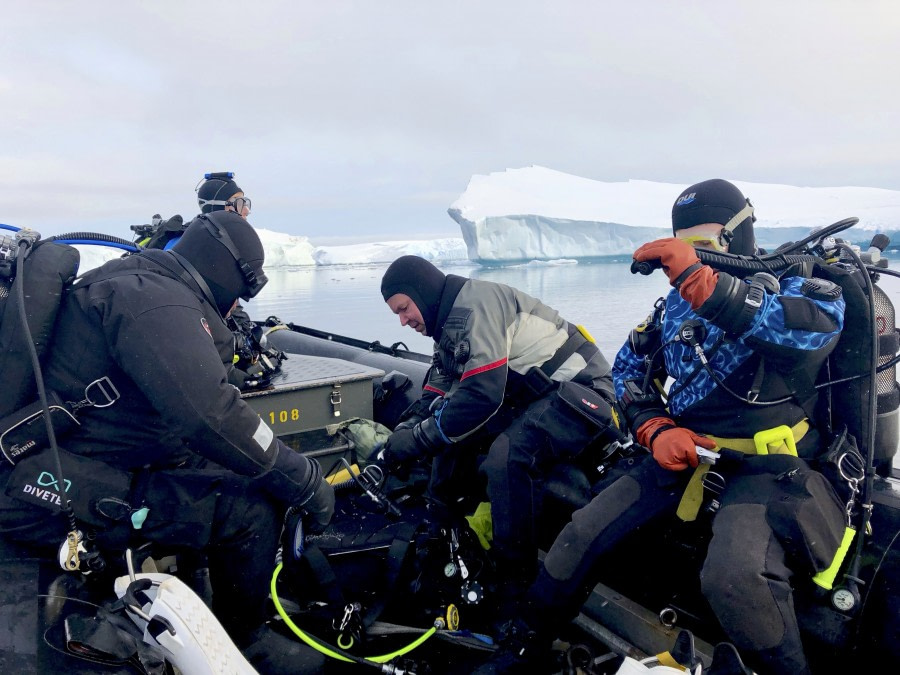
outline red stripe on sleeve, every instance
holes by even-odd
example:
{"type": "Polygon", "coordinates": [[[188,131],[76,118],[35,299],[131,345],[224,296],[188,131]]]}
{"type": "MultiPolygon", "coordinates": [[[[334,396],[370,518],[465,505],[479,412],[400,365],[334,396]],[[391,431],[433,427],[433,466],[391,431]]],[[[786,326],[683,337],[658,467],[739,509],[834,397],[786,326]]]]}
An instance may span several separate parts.
{"type": "Polygon", "coordinates": [[[508,359],[506,357],[489,364],[468,371],[462,375],[461,380],[465,380],[467,378],[502,366],[506,364],[508,359]]]}
{"type": "Polygon", "coordinates": [[[436,393],[441,396],[443,396],[447,393],[443,391],[430,385],[425,385],[423,388],[424,391],[428,391],[436,393]]]}

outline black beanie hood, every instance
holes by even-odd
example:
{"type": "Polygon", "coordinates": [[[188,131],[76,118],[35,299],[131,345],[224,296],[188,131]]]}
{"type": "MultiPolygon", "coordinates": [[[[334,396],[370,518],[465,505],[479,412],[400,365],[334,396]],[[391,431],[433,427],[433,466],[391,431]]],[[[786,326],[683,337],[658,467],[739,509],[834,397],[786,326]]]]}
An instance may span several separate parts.
{"type": "Polygon", "coordinates": [[[401,293],[410,297],[422,314],[428,336],[434,337],[436,333],[436,323],[441,299],[447,277],[430,262],[418,256],[408,255],[396,259],[388,268],[383,276],[381,284],[381,292],[385,302],[394,295],[401,293]]]}
{"type": "MultiPolygon", "coordinates": [[[[711,179],[693,185],[685,189],[676,200],[672,209],[672,227],[674,232],[707,223],[717,223],[724,225],[749,204],[748,200],[734,184],[722,179],[711,179]]],[[[752,215],[742,221],[733,231],[733,237],[729,244],[729,252],[741,255],[753,255],[756,251],[753,222],[757,219],[752,215]]]]}
{"type": "Polygon", "coordinates": [[[226,206],[219,204],[207,204],[208,201],[226,201],[236,194],[243,191],[232,178],[218,177],[221,174],[213,174],[210,178],[205,180],[197,189],[198,201],[202,213],[207,213],[224,210],[226,206]]]}
{"type": "Polygon", "coordinates": [[[194,218],[172,250],[184,257],[199,273],[208,284],[220,313],[224,316],[239,297],[252,297],[266,280],[263,272],[264,250],[258,235],[249,222],[235,212],[216,211],[194,218]],[[241,259],[256,278],[258,287],[253,289],[238,262],[215,233],[216,228],[224,231],[231,239],[241,259]]]}

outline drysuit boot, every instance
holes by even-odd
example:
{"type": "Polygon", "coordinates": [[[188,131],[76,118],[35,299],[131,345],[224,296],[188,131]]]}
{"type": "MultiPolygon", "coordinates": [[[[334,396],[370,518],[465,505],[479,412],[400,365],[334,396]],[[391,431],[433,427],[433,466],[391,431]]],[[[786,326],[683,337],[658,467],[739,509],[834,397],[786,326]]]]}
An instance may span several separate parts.
{"type": "Polygon", "coordinates": [[[499,644],[499,648],[489,660],[473,671],[474,675],[513,675],[545,671],[544,665],[549,665],[552,638],[538,634],[530,626],[520,619],[516,619],[511,622],[499,644]]]}
{"type": "Polygon", "coordinates": [[[324,672],[326,656],[303,643],[299,639],[285,636],[268,623],[262,626],[251,635],[248,643],[241,647],[242,654],[261,675],[303,675],[324,672]]]}

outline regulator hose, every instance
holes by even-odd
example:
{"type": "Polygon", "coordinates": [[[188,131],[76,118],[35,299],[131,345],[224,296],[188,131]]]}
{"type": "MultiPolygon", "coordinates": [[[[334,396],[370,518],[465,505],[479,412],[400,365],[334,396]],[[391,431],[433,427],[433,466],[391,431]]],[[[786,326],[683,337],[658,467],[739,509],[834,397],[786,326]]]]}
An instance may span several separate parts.
{"type": "Polygon", "coordinates": [[[44,241],[54,241],[71,244],[100,244],[113,245],[134,252],[140,251],[140,247],[128,240],[118,237],[101,233],[83,232],[73,232],[71,233],[65,233],[49,237],[44,241]]]}
{"type": "Polygon", "coordinates": [[[436,627],[431,627],[415,640],[407,645],[391,653],[377,656],[358,657],[345,651],[319,641],[306,633],[293,622],[282,605],[277,593],[277,579],[283,565],[280,561],[276,567],[270,582],[270,591],[272,600],[278,613],[292,632],[306,644],[321,653],[335,659],[382,669],[381,665],[389,661],[404,655],[418,647],[436,633],[436,627]]]}
{"type": "MultiPolygon", "coordinates": [[[[701,262],[714,268],[740,278],[763,272],[777,273],[795,265],[810,265],[823,262],[821,257],[809,254],[795,254],[789,252],[799,250],[813,241],[825,238],[859,223],[859,218],[851,217],[837,222],[820,230],[800,241],[790,244],[781,250],[769,254],[754,256],[748,256],[697,248],[696,253],[701,262]]],[[[631,273],[648,275],[661,266],[658,260],[641,262],[633,261],[631,265],[631,273]]]]}

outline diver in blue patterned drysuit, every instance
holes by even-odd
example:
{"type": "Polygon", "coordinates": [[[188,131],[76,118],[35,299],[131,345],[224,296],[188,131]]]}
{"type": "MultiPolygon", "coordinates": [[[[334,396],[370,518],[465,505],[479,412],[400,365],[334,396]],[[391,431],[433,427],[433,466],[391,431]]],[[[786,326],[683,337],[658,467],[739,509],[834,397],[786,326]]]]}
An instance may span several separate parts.
{"type": "MultiPolygon", "coordinates": [[[[698,449],[733,449],[746,453],[727,476],[701,575],[701,590],[731,641],[759,673],[809,673],[792,600],[792,576],[801,582],[831,565],[843,533],[842,506],[828,481],[805,463],[824,450],[815,425],[816,391],[813,384],[842,330],[845,305],[838,286],[824,280],[760,275],[741,280],[700,263],[695,246],[750,256],[756,252],[751,204],[734,185],[722,180],[709,180],[687,188],[673,204],[673,237],[644,244],[633,254],[636,261],[660,265],[674,289],[657,303],[654,313],[633,332],[616,357],[613,372],[616,393],[637,440],[653,454],[600,492],[587,507],[577,510],[552,547],[505,646],[479,673],[525,671],[536,650],[547,649],[554,630],[574,617],[599,572],[597,561],[633,530],[676,512],[681,520],[694,520],[703,505],[702,477],[709,464],[698,465],[698,449]],[[754,435],[768,454],[756,456],[754,435]],[[663,384],[672,378],[664,401],[663,384]]],[[[685,581],[672,578],[672,588],[681,588],[685,581]]]]}

